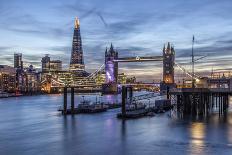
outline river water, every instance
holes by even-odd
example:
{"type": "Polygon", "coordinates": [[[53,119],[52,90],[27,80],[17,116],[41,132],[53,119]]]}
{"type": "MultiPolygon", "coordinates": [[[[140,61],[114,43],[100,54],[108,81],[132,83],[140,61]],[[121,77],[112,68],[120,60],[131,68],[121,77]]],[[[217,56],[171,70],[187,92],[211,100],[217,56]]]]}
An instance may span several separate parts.
{"type": "MultiPolygon", "coordinates": [[[[169,112],[162,114],[158,114],[154,117],[146,117],[138,119],[122,121],[122,120],[115,118],[120,109],[116,109],[110,110],[104,113],[94,114],[83,114],[72,116],[62,116],[57,110],[62,104],[63,99],[62,95],[43,95],[39,96],[31,96],[15,98],[0,99],[0,155],[44,155],[48,154],[65,155],[73,154],[78,155],[139,155],[168,154],[172,155],[191,154],[205,154],[210,155],[225,154],[232,155],[232,115],[230,114],[226,117],[219,118],[217,114],[212,115],[210,118],[197,120],[181,119],[170,117],[169,112]]],[[[120,96],[110,96],[102,96],[99,100],[111,102],[120,101],[120,96]]],[[[82,94],[74,97],[77,102],[82,100],[82,94]]],[[[96,96],[91,95],[84,97],[95,100],[96,96]]]]}

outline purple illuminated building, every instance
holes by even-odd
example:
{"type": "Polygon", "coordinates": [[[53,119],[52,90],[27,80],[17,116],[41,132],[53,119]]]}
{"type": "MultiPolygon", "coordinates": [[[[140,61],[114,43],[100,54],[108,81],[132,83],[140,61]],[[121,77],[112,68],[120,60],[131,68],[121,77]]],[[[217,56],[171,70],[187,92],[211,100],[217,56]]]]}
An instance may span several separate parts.
{"type": "Polygon", "coordinates": [[[118,63],[113,61],[114,60],[118,58],[118,52],[114,50],[112,43],[111,46],[109,50],[106,49],[105,54],[105,67],[106,75],[106,79],[105,83],[117,83],[118,69],[118,63]]]}

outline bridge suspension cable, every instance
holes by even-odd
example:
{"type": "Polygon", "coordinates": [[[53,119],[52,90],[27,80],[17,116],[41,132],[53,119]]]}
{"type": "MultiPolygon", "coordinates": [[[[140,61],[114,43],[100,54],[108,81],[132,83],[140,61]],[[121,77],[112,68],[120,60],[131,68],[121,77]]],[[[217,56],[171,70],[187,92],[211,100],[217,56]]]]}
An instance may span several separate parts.
{"type": "Polygon", "coordinates": [[[198,75],[197,76],[194,72],[194,75],[186,70],[186,69],[176,62],[173,63],[182,71],[187,75],[192,78],[192,77],[196,80],[197,80],[202,77],[198,75]]]}
{"type": "Polygon", "coordinates": [[[78,84],[82,84],[81,85],[85,83],[86,83],[90,80],[96,78],[96,77],[100,72],[104,71],[105,64],[102,64],[98,69],[86,77],[79,82],[82,82],[78,84]]]}
{"type": "Polygon", "coordinates": [[[100,69],[98,69],[94,72],[92,73],[88,76],[85,78],[91,78],[95,76],[100,72],[104,70],[105,64],[103,64],[98,68],[100,69]]]}

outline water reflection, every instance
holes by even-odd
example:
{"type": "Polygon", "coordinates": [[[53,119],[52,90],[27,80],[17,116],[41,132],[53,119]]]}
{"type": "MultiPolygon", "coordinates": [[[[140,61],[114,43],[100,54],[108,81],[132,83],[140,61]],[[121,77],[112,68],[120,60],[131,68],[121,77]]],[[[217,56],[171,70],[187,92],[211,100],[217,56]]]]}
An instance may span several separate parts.
{"type": "Polygon", "coordinates": [[[190,142],[190,150],[191,154],[204,154],[205,138],[205,124],[200,122],[195,122],[190,125],[190,133],[191,137],[190,142]]]}
{"type": "MultiPolygon", "coordinates": [[[[187,154],[232,154],[232,115],[221,118],[217,115],[212,115],[208,118],[196,119],[190,118],[184,119],[168,117],[168,113],[162,114],[158,114],[154,117],[148,118],[147,117],[134,120],[122,120],[115,118],[120,109],[113,109],[106,112],[92,115],[85,114],[64,116],[58,114],[57,109],[63,102],[62,96],[58,95],[51,95],[49,96],[24,97],[16,99],[12,98],[4,100],[6,102],[0,103],[0,154],[55,154],[59,155],[70,154],[111,154],[115,155],[120,154],[124,155],[131,154],[170,154],[174,155],[187,154]]],[[[102,96],[102,100],[106,101],[120,100],[120,96],[102,96]]],[[[82,95],[76,95],[76,104],[82,100],[82,95]]],[[[96,95],[90,95],[85,97],[96,100],[96,95]]],[[[174,113],[177,114],[176,110],[174,113]]]]}

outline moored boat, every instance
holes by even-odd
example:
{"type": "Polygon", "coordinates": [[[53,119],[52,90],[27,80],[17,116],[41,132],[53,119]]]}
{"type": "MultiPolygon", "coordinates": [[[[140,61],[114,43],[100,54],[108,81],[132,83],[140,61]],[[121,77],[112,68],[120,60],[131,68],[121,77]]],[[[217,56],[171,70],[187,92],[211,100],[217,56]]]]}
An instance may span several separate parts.
{"type": "Polygon", "coordinates": [[[97,103],[93,103],[90,101],[84,100],[78,105],[77,109],[81,112],[79,113],[94,113],[107,111],[108,107],[108,106],[102,103],[99,103],[95,102],[97,103]]]}
{"type": "Polygon", "coordinates": [[[126,107],[126,111],[132,111],[136,110],[145,109],[146,107],[147,106],[142,103],[136,103],[134,104],[127,104],[126,107]]]}

